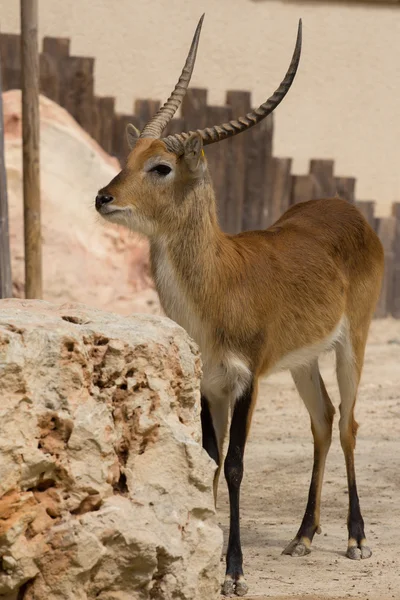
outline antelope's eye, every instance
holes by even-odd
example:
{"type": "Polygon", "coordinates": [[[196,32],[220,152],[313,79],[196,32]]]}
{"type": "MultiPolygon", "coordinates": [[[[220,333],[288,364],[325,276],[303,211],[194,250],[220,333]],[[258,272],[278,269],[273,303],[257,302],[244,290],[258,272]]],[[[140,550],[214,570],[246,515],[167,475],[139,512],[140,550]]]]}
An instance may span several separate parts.
{"type": "Polygon", "coordinates": [[[169,174],[172,170],[168,165],[162,164],[160,164],[155,166],[150,169],[150,172],[154,172],[161,176],[165,176],[169,174]]]}

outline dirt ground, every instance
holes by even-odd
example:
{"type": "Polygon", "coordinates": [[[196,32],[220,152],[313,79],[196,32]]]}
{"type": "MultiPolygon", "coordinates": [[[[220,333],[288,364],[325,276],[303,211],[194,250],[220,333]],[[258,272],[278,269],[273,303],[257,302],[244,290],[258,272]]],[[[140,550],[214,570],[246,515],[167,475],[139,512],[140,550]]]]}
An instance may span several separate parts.
{"type": "MultiPolygon", "coordinates": [[[[337,412],[334,425],[334,437],[328,458],[322,495],[321,523],[322,533],[315,536],[311,555],[297,558],[281,555],[281,551],[297,532],[305,508],[312,465],[312,439],[308,414],[288,373],[284,372],[272,376],[262,383],[245,457],[245,470],[241,498],[241,526],[245,573],[249,587],[248,599],[303,600],[343,600],[349,598],[368,600],[400,600],[400,320],[379,320],[372,323],[356,409],[356,420],[360,423],[356,452],[356,469],[358,486],[367,539],[373,551],[372,558],[354,562],[345,557],[346,543],[347,491],[345,467],[338,434],[338,391],[335,377],[334,357],[331,353],[320,361],[321,372],[337,412]]],[[[227,539],[229,511],[225,482],[221,480],[218,505],[218,518],[227,539]]],[[[224,567],[224,556],[221,562],[221,574],[224,567]]]]}

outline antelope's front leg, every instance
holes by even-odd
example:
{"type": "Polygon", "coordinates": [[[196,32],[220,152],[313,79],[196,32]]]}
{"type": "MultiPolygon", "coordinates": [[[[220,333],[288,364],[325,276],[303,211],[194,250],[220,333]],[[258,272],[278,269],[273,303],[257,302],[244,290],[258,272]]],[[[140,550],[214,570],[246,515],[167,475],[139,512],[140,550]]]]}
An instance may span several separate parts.
{"type": "Polygon", "coordinates": [[[229,596],[233,594],[240,596],[246,595],[248,589],[243,572],[243,560],[240,537],[240,512],[239,507],[240,487],[243,475],[243,459],[246,440],[251,421],[252,407],[256,397],[253,381],[236,401],[230,429],[230,438],[228,450],[224,465],[224,470],[229,492],[230,512],[230,525],[228,546],[226,560],[226,575],[222,590],[223,594],[229,596]]]}

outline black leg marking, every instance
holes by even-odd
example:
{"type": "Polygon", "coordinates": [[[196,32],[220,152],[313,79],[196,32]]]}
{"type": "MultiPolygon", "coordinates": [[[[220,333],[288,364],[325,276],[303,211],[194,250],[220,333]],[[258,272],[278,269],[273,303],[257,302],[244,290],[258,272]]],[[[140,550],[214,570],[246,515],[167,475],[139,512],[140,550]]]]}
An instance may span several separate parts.
{"type": "Polygon", "coordinates": [[[372,551],[367,545],[364,530],[364,521],[361,512],[356,483],[353,455],[349,458],[346,457],[346,464],[348,471],[349,510],[348,517],[348,531],[349,537],[348,548],[346,553],[347,557],[356,560],[368,558],[372,555],[372,551]]]}
{"type": "Polygon", "coordinates": [[[314,462],[311,481],[309,491],[308,501],[301,525],[295,537],[281,553],[293,556],[303,556],[310,553],[310,549],[311,543],[316,532],[321,532],[318,525],[319,515],[319,497],[318,486],[320,473],[319,456],[318,450],[315,447],[314,454],[314,462]]]}
{"type": "Polygon", "coordinates": [[[298,538],[307,537],[311,543],[318,528],[318,525],[316,515],[318,498],[317,500],[319,473],[320,470],[318,451],[315,450],[313,470],[309,491],[308,501],[303,519],[296,537],[298,538]]]}
{"type": "Polygon", "coordinates": [[[249,410],[251,405],[253,392],[253,385],[252,383],[236,402],[233,414],[230,430],[230,438],[228,450],[224,465],[224,470],[229,492],[230,510],[230,527],[226,563],[226,577],[223,589],[224,594],[229,595],[234,592],[238,595],[243,595],[248,591],[243,575],[243,561],[240,538],[240,512],[239,508],[240,488],[243,475],[243,458],[247,434],[249,410]]]}
{"type": "Polygon", "coordinates": [[[364,527],[364,522],[361,513],[358,494],[357,491],[356,482],[354,481],[349,487],[349,506],[348,525],[349,539],[353,538],[359,543],[365,538],[364,527]]]}
{"type": "Polygon", "coordinates": [[[202,436],[202,443],[203,447],[209,455],[217,464],[219,467],[220,461],[218,446],[215,432],[209,407],[208,401],[203,395],[201,398],[201,414],[202,436]]]}

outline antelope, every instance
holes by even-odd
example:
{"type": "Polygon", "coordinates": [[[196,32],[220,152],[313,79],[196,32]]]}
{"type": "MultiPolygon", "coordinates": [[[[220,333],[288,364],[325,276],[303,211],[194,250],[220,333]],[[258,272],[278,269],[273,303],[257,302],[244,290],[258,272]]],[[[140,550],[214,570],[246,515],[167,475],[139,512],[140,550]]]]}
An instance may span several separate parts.
{"type": "Polygon", "coordinates": [[[347,558],[366,559],[371,555],[365,536],[356,483],[354,456],[357,427],[354,411],[369,326],[379,294],[383,270],[383,249],[376,234],[356,208],[338,197],[308,201],[292,206],[267,230],[248,231],[233,235],[224,234],[218,224],[215,196],[203,147],[236,135],[256,125],[276,108],[290,89],[300,61],[302,32],[300,19],[294,52],[286,75],[274,94],[257,109],[236,120],[209,128],[161,137],[166,126],[178,108],[189,84],[195,61],[204,14],[197,27],[183,71],[169,99],[140,132],[131,123],[126,127],[130,150],[126,164],[113,180],[98,192],[95,203],[98,213],[107,220],[124,226],[149,238],[152,273],[165,314],[183,327],[199,346],[202,359],[201,402],[202,445],[217,466],[214,478],[215,500],[223,456],[223,445],[230,420],[229,443],[224,463],[224,471],[229,493],[230,523],[226,562],[226,577],[221,591],[226,595],[245,595],[248,588],[244,577],[239,518],[239,499],[245,446],[256,401],[259,379],[281,369],[289,369],[297,389],[309,413],[314,444],[314,461],[306,511],[296,535],[283,552],[294,557],[309,554],[314,534],[320,531],[320,497],[326,457],[331,443],[334,408],[319,372],[318,357],[332,348],[336,353],[336,367],[340,396],[340,439],[347,471],[349,501],[347,558]]]}

